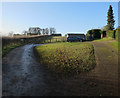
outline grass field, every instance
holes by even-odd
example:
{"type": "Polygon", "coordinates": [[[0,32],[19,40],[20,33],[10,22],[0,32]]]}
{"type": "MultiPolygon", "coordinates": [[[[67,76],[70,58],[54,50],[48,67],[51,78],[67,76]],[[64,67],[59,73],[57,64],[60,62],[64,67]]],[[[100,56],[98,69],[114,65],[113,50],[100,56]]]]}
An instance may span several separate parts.
{"type": "Polygon", "coordinates": [[[94,67],[95,65],[94,49],[92,45],[88,43],[84,43],[77,42],[73,43],[62,43],[52,44],[48,44],[34,47],[35,53],[36,51],[39,56],[39,59],[42,64],[47,65],[48,68],[53,71],[57,73],[69,75],[73,74],[77,74],[81,72],[88,71],[94,67]]]}
{"type": "Polygon", "coordinates": [[[66,42],[66,37],[58,36],[50,36],[52,37],[48,37],[45,41],[45,43],[51,43],[62,42],[66,42]]]}

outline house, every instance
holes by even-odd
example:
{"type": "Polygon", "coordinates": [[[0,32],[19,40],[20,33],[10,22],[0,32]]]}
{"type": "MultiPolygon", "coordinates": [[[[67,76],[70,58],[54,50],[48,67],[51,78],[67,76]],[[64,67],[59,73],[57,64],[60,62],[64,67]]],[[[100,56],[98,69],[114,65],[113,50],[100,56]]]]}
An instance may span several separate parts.
{"type": "Polygon", "coordinates": [[[51,36],[63,36],[60,34],[51,34],[51,36]]]}

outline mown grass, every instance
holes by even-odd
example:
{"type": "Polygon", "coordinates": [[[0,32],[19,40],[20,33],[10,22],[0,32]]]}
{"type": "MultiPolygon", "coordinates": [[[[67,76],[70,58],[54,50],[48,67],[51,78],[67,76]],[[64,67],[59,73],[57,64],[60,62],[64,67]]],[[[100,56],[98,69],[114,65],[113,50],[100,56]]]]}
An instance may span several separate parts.
{"type": "Polygon", "coordinates": [[[56,73],[59,73],[65,75],[65,74],[68,75],[77,74],[81,72],[88,71],[93,68],[94,68],[95,64],[94,50],[93,46],[89,43],[83,43],[78,42],[74,43],[62,43],[52,44],[48,44],[34,47],[35,53],[36,51],[39,56],[39,60],[42,64],[47,65],[48,68],[56,73]]]}
{"type": "Polygon", "coordinates": [[[115,49],[120,51],[120,46],[119,48],[120,44],[118,41],[116,41],[108,43],[114,48],[115,48],[115,49]]]}
{"type": "Polygon", "coordinates": [[[98,39],[92,41],[94,42],[103,41],[107,41],[114,40],[114,38],[101,38],[103,39],[98,39]]]}

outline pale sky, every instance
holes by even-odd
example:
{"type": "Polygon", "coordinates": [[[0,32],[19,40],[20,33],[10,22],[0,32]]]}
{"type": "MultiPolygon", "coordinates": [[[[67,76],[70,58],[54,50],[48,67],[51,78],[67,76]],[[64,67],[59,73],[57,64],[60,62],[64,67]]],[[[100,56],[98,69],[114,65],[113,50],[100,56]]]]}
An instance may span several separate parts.
{"type": "Polygon", "coordinates": [[[107,14],[109,6],[110,5],[112,5],[114,13],[116,23],[115,25],[115,29],[118,25],[118,2],[3,2],[2,5],[2,27],[4,34],[8,34],[11,30],[12,31],[15,33],[20,33],[24,30],[28,30],[29,27],[35,26],[43,28],[55,27],[57,32],[61,32],[63,36],[64,35],[68,32],[82,32],[86,34],[88,30],[93,29],[101,28],[107,24],[107,14]]]}

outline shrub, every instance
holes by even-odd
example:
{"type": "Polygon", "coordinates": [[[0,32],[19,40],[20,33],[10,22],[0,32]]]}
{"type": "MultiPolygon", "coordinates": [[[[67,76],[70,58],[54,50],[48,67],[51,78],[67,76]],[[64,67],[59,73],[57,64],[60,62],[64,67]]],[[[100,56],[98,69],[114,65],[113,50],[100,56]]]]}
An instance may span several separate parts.
{"type": "Polygon", "coordinates": [[[101,34],[103,34],[103,37],[106,37],[106,31],[100,31],[101,34]]]}
{"type": "Polygon", "coordinates": [[[91,29],[93,30],[89,30],[87,33],[88,36],[90,36],[95,39],[101,38],[101,30],[99,29],[91,29]]]}
{"type": "Polygon", "coordinates": [[[101,30],[99,29],[92,29],[93,38],[95,39],[100,38],[101,38],[101,32],[100,34],[101,30]]]}
{"type": "Polygon", "coordinates": [[[107,37],[115,38],[115,30],[108,30],[107,33],[107,37]]]}
{"type": "Polygon", "coordinates": [[[120,40],[120,29],[116,29],[116,40],[120,40]]]}
{"type": "Polygon", "coordinates": [[[92,36],[92,30],[90,30],[87,32],[88,36],[92,36]]]}

